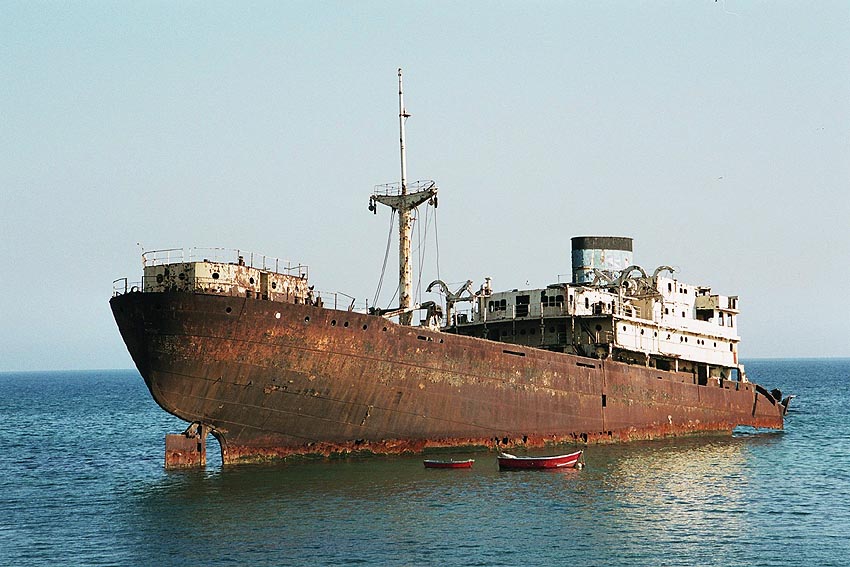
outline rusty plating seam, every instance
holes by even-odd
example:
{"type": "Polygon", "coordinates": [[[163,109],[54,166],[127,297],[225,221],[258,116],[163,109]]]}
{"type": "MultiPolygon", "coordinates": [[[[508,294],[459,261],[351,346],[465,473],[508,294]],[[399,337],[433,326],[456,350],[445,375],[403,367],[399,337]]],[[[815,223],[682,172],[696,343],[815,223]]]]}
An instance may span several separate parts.
{"type": "Polygon", "coordinates": [[[661,426],[657,428],[646,428],[620,432],[580,433],[546,436],[525,436],[516,439],[491,437],[421,440],[389,440],[380,442],[312,443],[299,448],[283,447],[256,447],[227,445],[223,461],[228,464],[279,460],[287,460],[293,457],[311,457],[330,458],[361,457],[379,455],[418,454],[427,451],[455,451],[459,449],[495,451],[510,447],[538,448],[571,445],[605,444],[641,440],[651,440],[674,437],[727,434],[732,431],[727,423],[718,423],[711,426],[702,425],[698,428],[661,426]]]}

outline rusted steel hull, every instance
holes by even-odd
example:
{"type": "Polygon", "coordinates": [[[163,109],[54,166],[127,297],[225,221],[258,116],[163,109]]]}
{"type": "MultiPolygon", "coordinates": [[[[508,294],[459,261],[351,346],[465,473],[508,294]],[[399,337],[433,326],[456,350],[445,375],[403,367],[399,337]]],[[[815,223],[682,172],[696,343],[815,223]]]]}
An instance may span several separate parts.
{"type": "Polygon", "coordinates": [[[184,434],[166,434],[166,443],[165,466],[170,469],[203,467],[206,463],[206,439],[198,435],[194,435],[188,436],[184,434]]]}
{"type": "Polygon", "coordinates": [[[730,431],[737,425],[782,429],[783,406],[764,390],[751,383],[709,381],[708,385],[697,385],[693,375],[586,358],[486,340],[396,325],[380,317],[307,305],[181,292],[125,293],[110,300],[114,316],[129,351],[156,402],[167,411],[212,433],[220,440],[223,463],[287,457],[291,455],[418,452],[435,447],[538,447],[554,444],[623,441],[730,431]]]}

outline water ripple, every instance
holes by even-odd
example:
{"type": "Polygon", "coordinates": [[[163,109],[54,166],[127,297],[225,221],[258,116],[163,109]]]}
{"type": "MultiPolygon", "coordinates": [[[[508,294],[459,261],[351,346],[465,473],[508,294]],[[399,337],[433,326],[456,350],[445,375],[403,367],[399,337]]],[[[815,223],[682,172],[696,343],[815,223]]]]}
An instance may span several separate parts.
{"type": "Polygon", "coordinates": [[[769,434],[741,429],[731,438],[685,439],[586,449],[588,469],[542,473],[500,473],[493,455],[478,454],[472,471],[426,471],[417,457],[309,463],[293,466],[210,467],[207,471],[166,472],[162,469],[163,435],[185,427],[155,406],[136,372],[103,372],[0,374],[0,446],[4,447],[0,471],[0,565],[67,563],[94,565],[188,564],[193,565],[495,565],[540,564],[722,566],[843,565],[850,553],[846,537],[850,523],[850,360],[832,361],[751,361],[746,365],[752,378],[796,394],[785,432],[769,434]]]}

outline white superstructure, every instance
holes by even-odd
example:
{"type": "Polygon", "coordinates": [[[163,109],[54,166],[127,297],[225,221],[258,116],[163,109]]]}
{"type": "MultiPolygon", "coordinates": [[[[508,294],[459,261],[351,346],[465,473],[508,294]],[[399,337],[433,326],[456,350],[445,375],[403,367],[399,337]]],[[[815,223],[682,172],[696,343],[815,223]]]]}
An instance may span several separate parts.
{"type": "MultiPolygon", "coordinates": [[[[610,267],[613,254],[606,250],[597,250],[592,254],[573,249],[574,274],[581,274],[581,283],[560,283],[541,288],[493,292],[489,280],[474,297],[472,308],[450,314],[449,327],[459,333],[495,340],[599,358],[606,358],[668,370],[694,373],[701,379],[730,379],[736,369],[743,380],[743,373],[738,361],[739,336],[737,331],[738,297],[714,294],[708,286],[688,284],[674,277],[672,268],[663,265],[650,274],[637,265],[612,270],[576,265],[590,257],[600,258],[610,267]]],[[[619,257],[631,258],[631,240],[615,237],[579,237],[576,241],[620,245],[619,257]]]]}

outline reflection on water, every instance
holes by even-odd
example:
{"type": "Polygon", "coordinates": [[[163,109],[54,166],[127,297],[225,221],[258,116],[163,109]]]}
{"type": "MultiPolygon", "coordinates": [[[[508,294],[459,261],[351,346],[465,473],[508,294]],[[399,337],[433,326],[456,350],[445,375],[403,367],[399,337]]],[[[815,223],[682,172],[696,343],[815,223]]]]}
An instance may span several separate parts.
{"type": "MultiPolygon", "coordinates": [[[[729,440],[678,440],[652,444],[618,453],[606,469],[604,482],[605,492],[613,501],[609,528],[619,533],[615,543],[638,555],[646,555],[659,546],[671,549],[692,548],[696,554],[701,542],[723,532],[740,533],[746,528],[742,519],[751,480],[746,469],[748,448],[746,444],[729,440]]],[[[710,550],[715,557],[724,554],[728,547],[710,550]]],[[[698,564],[706,558],[691,557],[698,564]]]]}
{"type": "Polygon", "coordinates": [[[850,362],[771,361],[746,363],[751,375],[761,374],[795,394],[786,432],[763,434],[741,429],[732,437],[693,438],[586,448],[587,469],[550,471],[499,471],[495,454],[476,453],[473,470],[425,470],[419,457],[303,463],[296,465],[222,467],[220,462],[202,471],[163,471],[164,433],[181,431],[185,425],[165,414],[152,401],[136,373],[50,373],[23,377],[0,375],[0,412],[8,426],[0,429],[0,516],[0,565],[43,565],[49,563],[121,565],[416,565],[725,565],[844,565],[850,554],[850,411],[850,362]]]}
{"type": "Polygon", "coordinates": [[[752,447],[765,443],[764,438],[690,439],[587,449],[588,468],[581,470],[499,472],[495,455],[477,455],[474,469],[452,471],[424,469],[420,457],[308,463],[291,466],[243,466],[213,470],[170,473],[133,490],[131,521],[139,524],[129,530],[135,552],[132,561],[159,554],[191,560],[194,546],[186,547],[186,541],[201,542],[206,550],[220,556],[276,563],[294,554],[320,564],[347,564],[353,554],[369,564],[391,564],[404,557],[404,562],[454,563],[472,554],[483,564],[515,564],[528,553],[545,563],[568,553],[634,560],[657,556],[659,546],[693,555],[682,564],[698,565],[722,557],[726,565],[742,559],[741,547],[706,548],[702,543],[749,530],[745,520],[754,492],[750,464],[752,447]]]}

